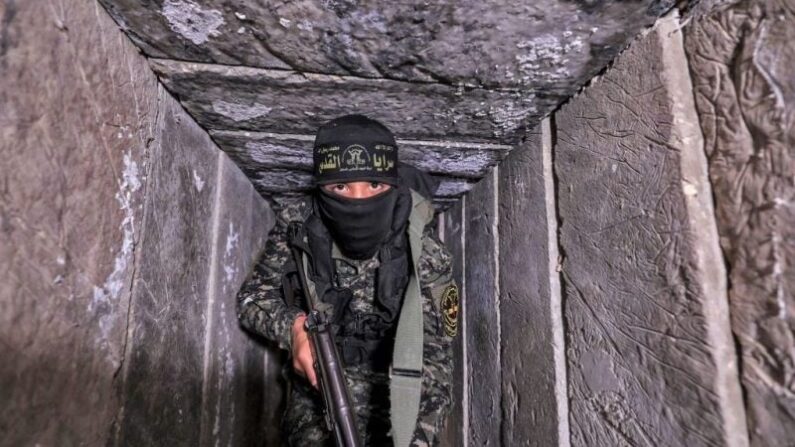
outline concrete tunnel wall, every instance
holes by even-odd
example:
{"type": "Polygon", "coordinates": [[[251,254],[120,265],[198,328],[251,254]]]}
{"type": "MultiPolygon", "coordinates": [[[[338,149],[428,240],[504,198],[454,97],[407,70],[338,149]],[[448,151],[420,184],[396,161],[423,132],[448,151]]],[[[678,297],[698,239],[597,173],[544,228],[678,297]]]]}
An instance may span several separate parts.
{"type": "MultiPolygon", "coordinates": [[[[670,16],[637,40],[605,72],[538,127],[462,201],[443,215],[439,229],[457,257],[456,273],[464,295],[462,331],[456,346],[455,406],[444,445],[722,445],[785,446],[795,438],[793,371],[793,195],[792,151],[793,131],[793,8],[783,3],[746,1],[726,5],[685,24],[670,16]]],[[[272,222],[271,212],[243,175],[161,87],[144,60],[100,7],[91,2],[6,2],[2,5],[0,117],[3,180],[0,264],[0,429],[3,445],[277,445],[279,355],[239,331],[234,314],[234,294],[261,249],[272,222]]]]}
{"type": "Polygon", "coordinates": [[[458,205],[444,216],[444,238],[461,260],[456,270],[464,298],[462,334],[458,341],[457,405],[447,445],[740,446],[792,446],[795,438],[793,279],[795,177],[792,172],[795,136],[794,13],[792,2],[734,2],[684,21],[670,15],[637,39],[610,67],[549,117],[458,205]]]}
{"type": "Polygon", "coordinates": [[[45,2],[3,2],[0,54],[0,128],[2,155],[0,285],[0,446],[198,445],[276,445],[278,433],[268,428],[276,423],[281,392],[271,385],[278,373],[277,355],[239,330],[233,297],[262,247],[274,220],[270,209],[243,174],[160,85],[143,57],[95,1],[45,2]]]}

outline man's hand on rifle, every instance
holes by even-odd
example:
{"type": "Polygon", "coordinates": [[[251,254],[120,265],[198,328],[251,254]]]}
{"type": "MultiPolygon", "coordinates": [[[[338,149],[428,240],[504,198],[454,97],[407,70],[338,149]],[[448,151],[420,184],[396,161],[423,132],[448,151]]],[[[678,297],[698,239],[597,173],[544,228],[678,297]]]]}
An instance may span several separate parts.
{"type": "Polygon", "coordinates": [[[314,388],[318,388],[317,379],[314,364],[314,360],[309,335],[305,328],[306,315],[299,315],[296,319],[292,327],[292,349],[293,367],[300,376],[307,378],[314,388]]]}

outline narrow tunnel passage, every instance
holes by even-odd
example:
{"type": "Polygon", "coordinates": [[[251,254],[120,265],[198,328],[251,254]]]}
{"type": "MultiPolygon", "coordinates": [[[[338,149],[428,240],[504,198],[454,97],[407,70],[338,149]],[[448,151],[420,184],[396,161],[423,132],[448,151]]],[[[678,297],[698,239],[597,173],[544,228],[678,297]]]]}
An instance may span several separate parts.
{"type": "Polygon", "coordinates": [[[261,254],[280,206],[309,192],[313,133],[320,123],[344,113],[362,112],[384,121],[397,134],[402,160],[431,174],[442,184],[434,196],[439,234],[452,253],[463,305],[454,350],[453,404],[441,445],[656,445],[786,446],[795,433],[793,362],[792,226],[793,48],[795,5],[774,1],[688,2],[499,2],[482,6],[427,2],[250,2],[167,0],[145,3],[124,0],[24,2],[7,0],[0,5],[0,133],[3,147],[0,266],[0,445],[280,445],[284,352],[240,329],[233,298],[261,254]]]}

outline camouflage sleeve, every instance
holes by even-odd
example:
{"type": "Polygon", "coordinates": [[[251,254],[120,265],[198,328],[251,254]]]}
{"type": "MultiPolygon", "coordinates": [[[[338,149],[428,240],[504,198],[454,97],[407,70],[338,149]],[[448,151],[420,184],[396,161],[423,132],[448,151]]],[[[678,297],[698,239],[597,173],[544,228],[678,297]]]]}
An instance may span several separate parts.
{"type": "Polygon", "coordinates": [[[452,372],[453,366],[452,341],[457,331],[458,290],[453,278],[452,265],[452,256],[431,230],[426,228],[425,241],[419,263],[419,273],[422,286],[424,321],[424,354],[423,377],[420,412],[418,422],[411,445],[416,447],[438,445],[439,436],[451,407],[452,395],[452,372]]]}
{"type": "Polygon", "coordinates": [[[257,262],[251,275],[243,284],[237,296],[237,307],[238,317],[243,327],[276,342],[282,349],[289,350],[292,342],[292,333],[291,329],[296,317],[304,312],[298,306],[290,306],[285,302],[282,287],[282,274],[291,257],[286,235],[287,222],[280,218],[270,234],[263,253],[257,262]]]}

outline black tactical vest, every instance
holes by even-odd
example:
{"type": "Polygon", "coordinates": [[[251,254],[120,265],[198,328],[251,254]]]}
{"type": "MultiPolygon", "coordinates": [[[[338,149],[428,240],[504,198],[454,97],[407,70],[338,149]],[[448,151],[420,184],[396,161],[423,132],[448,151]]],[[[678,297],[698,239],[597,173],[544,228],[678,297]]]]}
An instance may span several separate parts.
{"type": "MultiPolygon", "coordinates": [[[[351,290],[340,287],[332,253],[333,242],[330,233],[323,223],[313,199],[312,213],[301,223],[292,223],[290,244],[299,248],[309,256],[314,276],[309,278],[314,282],[318,296],[323,301],[333,306],[333,321],[337,343],[346,366],[361,365],[380,372],[386,372],[391,361],[397,322],[412,269],[407,227],[412,206],[411,189],[420,191],[430,196],[437,186],[432,178],[406,165],[400,165],[400,176],[399,194],[394,215],[395,224],[386,241],[377,252],[379,266],[375,275],[374,311],[366,313],[352,310],[350,304],[353,297],[351,290]]],[[[301,289],[289,270],[283,281],[286,297],[291,301],[294,289],[301,289]]],[[[295,274],[295,265],[290,270],[295,274]]]]}

